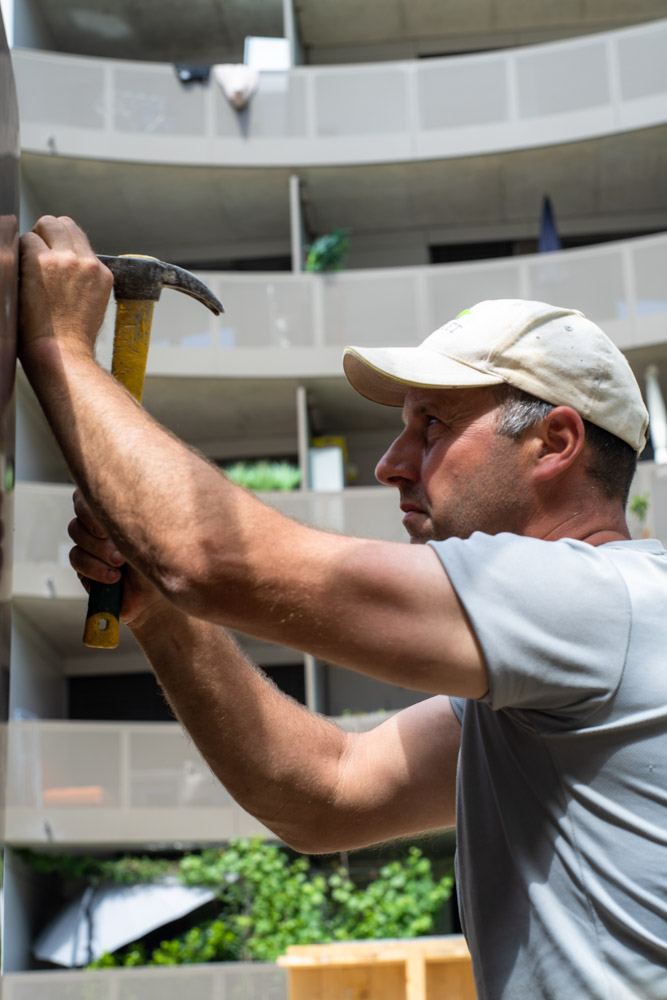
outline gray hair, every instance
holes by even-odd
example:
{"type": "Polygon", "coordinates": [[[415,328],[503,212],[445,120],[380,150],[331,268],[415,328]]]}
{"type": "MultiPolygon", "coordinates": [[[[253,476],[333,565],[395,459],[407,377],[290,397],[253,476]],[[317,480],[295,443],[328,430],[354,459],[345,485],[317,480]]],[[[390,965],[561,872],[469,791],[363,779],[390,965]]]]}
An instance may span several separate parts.
{"type": "MultiPolygon", "coordinates": [[[[584,424],[589,452],[588,472],[607,498],[620,499],[625,507],[637,463],[637,455],[631,446],[609,432],[584,419],[584,424]]],[[[529,428],[543,421],[555,407],[551,404],[539,399],[512,386],[503,385],[494,390],[500,409],[497,427],[499,434],[517,440],[529,428]]]]}

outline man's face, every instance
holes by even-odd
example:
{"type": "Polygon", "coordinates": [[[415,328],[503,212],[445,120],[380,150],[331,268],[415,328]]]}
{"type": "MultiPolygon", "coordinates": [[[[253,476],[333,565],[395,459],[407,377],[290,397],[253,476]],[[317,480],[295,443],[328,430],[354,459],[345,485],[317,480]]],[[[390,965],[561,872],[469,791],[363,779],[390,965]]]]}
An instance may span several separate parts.
{"type": "Polygon", "coordinates": [[[377,464],[376,477],[381,483],[398,487],[404,525],[414,544],[456,536],[464,538],[478,530],[492,534],[504,531],[522,533],[529,507],[527,483],[522,473],[522,444],[499,434],[496,430],[499,408],[491,388],[441,390],[412,389],[407,394],[403,410],[404,430],[377,464]]]}

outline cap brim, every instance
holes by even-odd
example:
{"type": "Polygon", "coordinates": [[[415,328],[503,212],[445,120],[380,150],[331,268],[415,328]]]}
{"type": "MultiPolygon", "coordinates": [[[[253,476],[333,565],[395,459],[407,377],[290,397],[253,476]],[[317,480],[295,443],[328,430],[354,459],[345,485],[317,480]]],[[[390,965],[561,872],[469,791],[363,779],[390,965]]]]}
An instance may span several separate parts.
{"type": "Polygon", "coordinates": [[[421,346],[417,347],[371,348],[347,347],[344,352],[343,366],[346,377],[356,391],[371,401],[390,406],[402,406],[408,389],[417,387],[442,389],[482,387],[501,383],[505,380],[497,374],[481,371],[469,365],[421,346]]]}

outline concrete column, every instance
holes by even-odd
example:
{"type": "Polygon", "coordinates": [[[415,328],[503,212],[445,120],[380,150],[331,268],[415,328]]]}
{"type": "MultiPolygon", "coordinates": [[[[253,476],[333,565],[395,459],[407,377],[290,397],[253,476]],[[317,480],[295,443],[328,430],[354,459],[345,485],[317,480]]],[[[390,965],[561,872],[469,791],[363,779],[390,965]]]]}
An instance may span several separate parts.
{"type": "Polygon", "coordinates": [[[298,386],[296,392],[297,430],[298,462],[301,473],[301,489],[306,491],[309,487],[309,467],[308,456],[310,444],[310,432],[308,414],[307,390],[302,386],[298,386]]]}
{"type": "Polygon", "coordinates": [[[283,0],[283,29],[284,37],[287,38],[290,44],[290,60],[292,66],[298,65],[302,63],[302,51],[293,0],[283,0]]]}
{"type": "Polygon", "coordinates": [[[318,673],[317,662],[314,657],[309,654],[304,654],[305,701],[307,708],[314,712],[320,712],[320,700],[318,688],[318,673]]]}
{"type": "Polygon", "coordinates": [[[300,273],[303,269],[305,237],[300,191],[300,180],[297,174],[290,175],[289,185],[290,225],[291,245],[292,273],[300,273]]]}

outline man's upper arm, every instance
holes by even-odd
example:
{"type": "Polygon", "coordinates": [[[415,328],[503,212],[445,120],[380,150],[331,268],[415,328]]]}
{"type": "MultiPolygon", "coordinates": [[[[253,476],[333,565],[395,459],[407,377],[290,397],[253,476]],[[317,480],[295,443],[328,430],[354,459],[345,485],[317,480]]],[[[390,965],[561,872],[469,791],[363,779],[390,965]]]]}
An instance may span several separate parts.
{"type": "Polygon", "coordinates": [[[401,711],[373,730],[350,739],[348,749],[340,763],[335,803],[338,827],[335,833],[336,844],[328,849],[339,850],[341,837],[349,849],[401,837],[453,826],[455,822],[456,773],[461,727],[447,697],[436,696],[401,711]]]}
{"type": "Polygon", "coordinates": [[[311,653],[321,659],[417,691],[479,699],[489,690],[486,662],[467,615],[440,560],[430,546],[412,546],[337,536],[306,528],[271,512],[267,520],[273,542],[271,560],[266,559],[264,546],[249,539],[245,548],[240,577],[234,587],[219,583],[228,573],[224,548],[209,547],[214,559],[219,552],[222,565],[208,575],[206,606],[186,609],[199,616],[212,618],[233,629],[311,653]]]}

